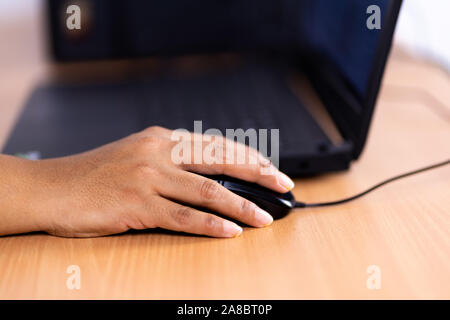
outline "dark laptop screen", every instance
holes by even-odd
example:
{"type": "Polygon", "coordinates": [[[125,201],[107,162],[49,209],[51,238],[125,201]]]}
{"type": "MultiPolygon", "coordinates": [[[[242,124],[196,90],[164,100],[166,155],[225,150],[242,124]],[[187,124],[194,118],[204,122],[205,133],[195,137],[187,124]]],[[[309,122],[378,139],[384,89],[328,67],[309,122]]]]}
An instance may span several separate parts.
{"type": "Polygon", "coordinates": [[[300,1],[301,7],[298,19],[300,26],[300,38],[304,39],[308,55],[320,55],[330,64],[334,66],[340,74],[352,87],[359,97],[365,96],[376,53],[377,46],[380,38],[381,30],[368,28],[366,22],[371,14],[365,13],[368,7],[375,4],[380,8],[380,19],[384,17],[387,10],[388,1],[358,0],[342,1],[320,0],[313,0],[309,1],[300,1]]]}
{"type": "Polygon", "coordinates": [[[162,1],[120,0],[95,0],[73,1],[49,0],[52,24],[54,56],[59,60],[96,59],[225,51],[256,50],[298,51],[305,55],[322,57],[335,67],[360,98],[365,96],[369,77],[372,67],[380,31],[376,29],[370,30],[366,27],[367,7],[374,4],[380,7],[382,17],[387,5],[387,0],[249,0],[166,0],[162,1]],[[68,30],[65,22],[69,15],[66,11],[68,5],[78,3],[81,10],[81,30],[68,30]]]}

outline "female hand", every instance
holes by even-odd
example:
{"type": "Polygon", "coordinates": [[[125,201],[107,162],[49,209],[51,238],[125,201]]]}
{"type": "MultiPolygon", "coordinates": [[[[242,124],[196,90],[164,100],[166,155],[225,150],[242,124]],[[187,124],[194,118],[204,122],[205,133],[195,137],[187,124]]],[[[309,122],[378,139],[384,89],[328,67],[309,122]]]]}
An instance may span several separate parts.
{"type": "MultiPolygon", "coordinates": [[[[254,159],[243,164],[228,164],[226,160],[210,164],[174,163],[173,158],[173,149],[178,142],[171,139],[173,131],[158,127],[151,127],[141,132],[89,152],[64,158],[36,161],[23,161],[24,173],[28,178],[28,187],[23,189],[27,207],[19,210],[20,214],[26,211],[29,227],[26,231],[45,231],[54,235],[68,237],[91,237],[119,233],[132,229],[162,228],[215,237],[234,237],[241,234],[242,228],[230,221],[194,208],[202,207],[240,221],[255,227],[265,227],[274,221],[270,215],[249,201],[233,193],[214,181],[198,174],[223,174],[256,183],[279,192],[286,192],[293,187],[293,182],[285,175],[280,172],[266,159],[255,150],[222,138],[215,138],[214,149],[220,150],[231,147],[237,155],[245,153],[248,159],[254,159]],[[264,170],[271,169],[272,174],[262,174],[264,170]]],[[[193,140],[202,136],[190,134],[185,143],[194,145],[193,140]]],[[[230,149],[225,152],[216,152],[216,157],[226,157],[230,149]]],[[[5,228],[2,233],[14,232],[14,228],[5,228]]],[[[203,149],[207,146],[202,142],[199,149],[203,149]]],[[[203,152],[197,148],[194,152],[203,152]]]]}

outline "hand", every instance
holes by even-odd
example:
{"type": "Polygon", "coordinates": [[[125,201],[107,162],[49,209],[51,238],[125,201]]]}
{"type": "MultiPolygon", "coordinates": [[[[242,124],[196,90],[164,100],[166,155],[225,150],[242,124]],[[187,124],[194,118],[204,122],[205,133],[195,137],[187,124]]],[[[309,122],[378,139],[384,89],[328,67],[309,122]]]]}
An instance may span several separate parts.
{"type": "MultiPolygon", "coordinates": [[[[197,174],[223,174],[256,183],[279,192],[286,192],[293,187],[293,182],[285,175],[280,172],[266,159],[255,150],[222,138],[215,138],[214,146],[217,150],[232,147],[236,155],[243,152],[254,161],[241,164],[211,164],[175,164],[172,160],[172,150],[178,142],[171,139],[172,131],[158,127],[152,127],[141,132],[89,152],[65,158],[26,162],[32,175],[32,194],[28,199],[34,213],[35,224],[39,229],[54,235],[68,237],[91,237],[119,233],[132,229],[162,228],[215,237],[234,237],[241,234],[242,228],[233,222],[191,207],[192,206],[205,208],[255,227],[263,227],[272,223],[272,217],[254,204],[231,192],[216,182],[197,174]],[[264,168],[273,171],[271,175],[261,174],[264,168]]],[[[191,144],[196,135],[190,133],[186,143],[191,144]]],[[[216,152],[217,156],[228,153],[216,152]]],[[[205,144],[201,144],[199,148],[204,149],[205,144]]]]}

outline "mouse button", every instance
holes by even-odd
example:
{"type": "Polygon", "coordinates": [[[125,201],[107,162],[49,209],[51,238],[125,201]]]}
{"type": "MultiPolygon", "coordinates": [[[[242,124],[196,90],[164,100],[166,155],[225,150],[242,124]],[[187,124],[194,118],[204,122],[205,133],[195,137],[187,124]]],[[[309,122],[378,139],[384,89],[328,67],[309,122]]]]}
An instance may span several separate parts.
{"type": "Polygon", "coordinates": [[[228,189],[234,192],[238,192],[246,194],[250,194],[263,198],[270,198],[275,196],[270,192],[267,192],[266,189],[260,188],[259,188],[255,185],[236,183],[229,181],[224,181],[224,182],[223,186],[228,189]]]}
{"type": "Polygon", "coordinates": [[[273,214],[281,210],[283,210],[284,206],[280,206],[279,204],[273,202],[259,196],[255,196],[254,194],[243,193],[238,191],[235,191],[237,195],[241,196],[252,202],[262,209],[270,213],[271,214],[273,214]]]}
{"type": "Polygon", "coordinates": [[[288,203],[283,204],[279,202],[277,203],[258,197],[253,197],[250,195],[247,199],[253,202],[259,207],[267,212],[272,215],[273,219],[276,220],[282,218],[288,214],[292,208],[288,203]]]}
{"type": "Polygon", "coordinates": [[[269,203],[273,205],[285,207],[289,208],[293,208],[295,204],[295,200],[292,193],[288,192],[288,194],[281,194],[262,187],[258,185],[253,184],[249,185],[244,185],[240,183],[234,183],[229,181],[225,181],[224,187],[255,203],[263,201],[269,203]]]}
{"type": "Polygon", "coordinates": [[[289,201],[295,201],[295,199],[291,191],[289,191],[285,193],[280,193],[279,196],[281,198],[284,200],[289,201]]]}

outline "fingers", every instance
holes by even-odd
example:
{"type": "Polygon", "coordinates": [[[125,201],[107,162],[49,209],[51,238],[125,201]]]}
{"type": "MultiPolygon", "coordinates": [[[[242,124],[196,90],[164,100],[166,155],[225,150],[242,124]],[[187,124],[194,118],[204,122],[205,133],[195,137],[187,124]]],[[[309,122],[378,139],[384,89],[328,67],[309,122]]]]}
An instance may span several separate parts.
{"type": "Polygon", "coordinates": [[[287,176],[276,168],[273,164],[256,150],[245,145],[228,140],[222,137],[214,137],[212,141],[208,139],[201,144],[190,141],[185,143],[192,144],[185,147],[191,149],[193,154],[190,161],[186,161],[180,166],[185,170],[191,171],[203,174],[222,174],[251,182],[257,183],[263,186],[278,192],[284,193],[290,190],[294,187],[293,181],[287,176]],[[202,162],[195,161],[195,155],[202,154],[202,162]]]}
{"type": "Polygon", "coordinates": [[[175,231],[180,231],[194,234],[205,235],[213,237],[230,238],[239,236],[242,232],[242,228],[232,222],[216,216],[188,207],[181,205],[160,197],[153,200],[152,203],[152,207],[157,208],[156,213],[156,225],[162,228],[175,231]]]}
{"type": "Polygon", "coordinates": [[[272,216],[251,202],[237,195],[225,188],[215,181],[206,178],[193,173],[177,170],[176,173],[172,172],[169,179],[173,181],[157,186],[157,192],[161,195],[167,198],[172,199],[197,206],[201,206],[243,222],[251,226],[258,227],[264,227],[270,225],[273,221],[272,216]]]}
{"type": "MultiPolygon", "coordinates": [[[[155,135],[173,142],[182,140],[180,144],[182,150],[189,150],[188,154],[183,154],[183,160],[176,160],[172,159],[173,163],[180,166],[182,169],[195,172],[202,174],[222,174],[255,183],[278,192],[284,193],[290,190],[294,187],[294,182],[286,175],[278,170],[271,162],[255,149],[234,141],[229,140],[222,136],[211,136],[185,131],[174,131],[159,127],[151,127],[142,132],[146,135],[155,135]]],[[[175,144],[171,144],[172,151],[177,148],[175,144]]],[[[172,152],[171,157],[174,158],[174,153],[172,152]]]]}

